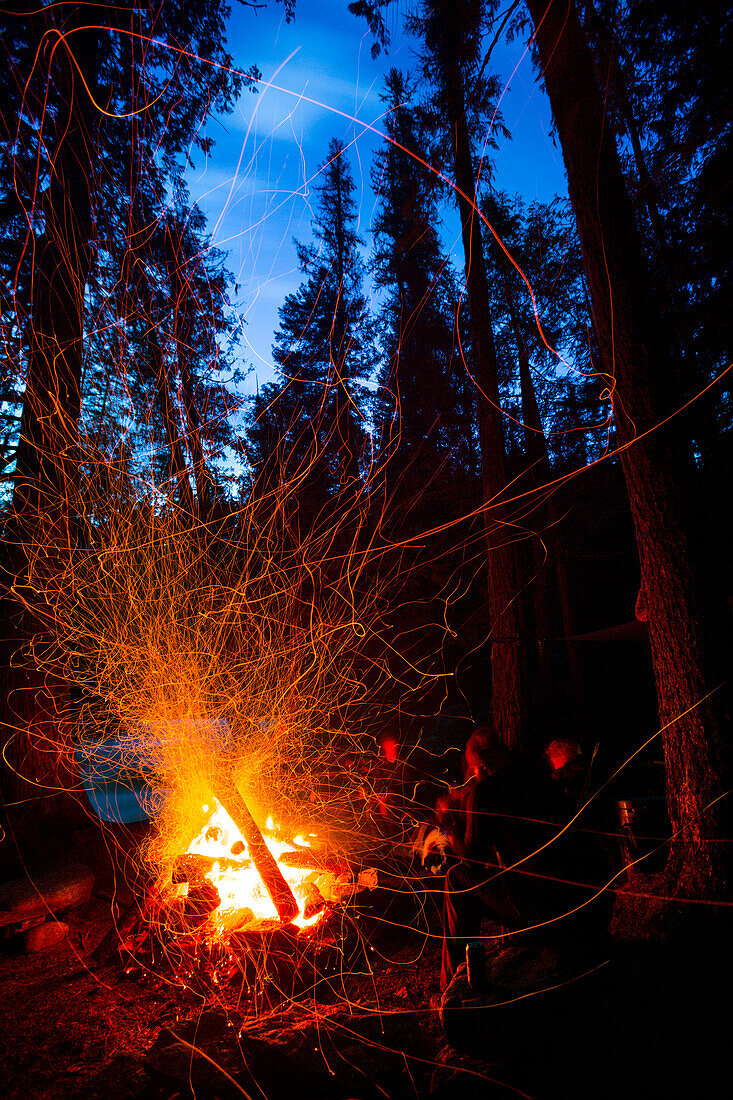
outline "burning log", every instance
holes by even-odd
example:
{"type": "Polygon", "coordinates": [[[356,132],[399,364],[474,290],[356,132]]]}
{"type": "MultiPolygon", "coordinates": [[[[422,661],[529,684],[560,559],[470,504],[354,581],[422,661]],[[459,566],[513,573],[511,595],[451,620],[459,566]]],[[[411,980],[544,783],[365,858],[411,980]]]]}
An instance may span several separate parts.
{"type": "Polygon", "coordinates": [[[219,856],[212,857],[188,853],[176,858],[173,866],[172,877],[172,885],[186,883],[199,884],[217,867],[220,871],[240,871],[251,867],[251,860],[242,860],[228,859],[219,856]]]}
{"type": "Polygon", "coordinates": [[[310,919],[318,913],[322,912],[326,905],[326,901],[318,887],[315,883],[307,883],[307,893],[303,911],[303,915],[306,920],[310,919]]]}
{"type": "Polygon", "coordinates": [[[207,880],[190,887],[184,909],[184,916],[187,922],[192,929],[200,927],[214,910],[219,906],[221,899],[217,888],[207,880]]]}
{"type": "Polygon", "coordinates": [[[283,923],[289,923],[298,915],[300,908],[275,859],[269,850],[259,829],[235,783],[228,781],[220,785],[217,796],[226,809],[247,843],[250,857],[283,923]]]}
{"type": "Polygon", "coordinates": [[[306,870],[328,871],[337,874],[342,873],[348,869],[348,865],[343,858],[329,854],[309,849],[300,849],[293,851],[285,851],[279,856],[278,861],[283,866],[306,870]]]}

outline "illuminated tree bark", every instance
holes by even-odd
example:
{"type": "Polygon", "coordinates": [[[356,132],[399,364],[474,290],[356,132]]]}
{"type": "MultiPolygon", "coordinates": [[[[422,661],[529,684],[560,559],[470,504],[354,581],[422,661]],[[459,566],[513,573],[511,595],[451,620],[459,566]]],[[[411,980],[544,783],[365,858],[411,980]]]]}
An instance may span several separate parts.
{"type": "Polygon", "coordinates": [[[722,838],[723,758],[720,705],[711,659],[711,638],[691,565],[690,544],[679,488],[686,481],[677,456],[659,423],[674,410],[665,407],[665,353],[659,312],[649,290],[651,281],[589,51],[572,0],[526,0],[534,22],[537,47],[567,169],[570,196],[576,217],[605,371],[609,377],[621,455],[635,529],[646,602],[666,765],[668,804],[674,835],[668,865],[669,880],[683,893],[713,897],[725,888],[725,860],[718,840],[722,838]]]}

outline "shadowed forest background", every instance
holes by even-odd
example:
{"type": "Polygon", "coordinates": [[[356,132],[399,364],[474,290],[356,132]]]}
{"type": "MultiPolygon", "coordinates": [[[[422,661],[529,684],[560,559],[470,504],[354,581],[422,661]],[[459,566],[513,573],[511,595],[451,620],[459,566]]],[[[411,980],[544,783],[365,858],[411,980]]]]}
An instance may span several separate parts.
{"type": "MultiPolygon", "coordinates": [[[[458,753],[474,726],[492,724],[508,747],[534,759],[558,736],[578,743],[589,766],[585,794],[653,806],[656,842],[637,854],[650,894],[726,912],[730,904],[729,711],[733,408],[730,383],[730,13],[718,5],[652,0],[526,0],[504,5],[477,0],[344,2],[378,60],[401,44],[378,89],[382,113],[369,128],[370,157],[363,157],[353,120],[334,110],[331,141],[303,156],[311,225],[290,244],[298,284],[282,296],[268,370],[249,368],[241,295],[230,258],[192,195],[193,174],[216,157],[216,124],[269,93],[255,55],[246,71],[233,63],[229,6],[216,0],[103,4],[5,2],[3,6],[0,81],[0,377],[3,825],[0,859],[6,872],[75,834],[91,813],[80,780],[83,756],[160,722],[227,722],[230,740],[215,752],[196,730],[181,747],[140,732],[133,763],[159,796],[160,835],[179,836],[201,775],[241,785],[255,816],[327,826],[347,851],[362,851],[387,817],[400,841],[430,813],[436,793],[456,779],[458,753]],[[568,186],[550,202],[507,191],[494,159],[510,135],[501,106],[508,75],[493,68],[496,51],[508,43],[529,53],[568,186]],[[404,764],[398,797],[386,762],[404,764]]],[[[281,18],[299,27],[296,0],[281,0],[281,18]]],[[[243,1],[238,28],[266,6],[243,1]]],[[[164,858],[155,842],[144,858],[159,868],[164,858]]]]}

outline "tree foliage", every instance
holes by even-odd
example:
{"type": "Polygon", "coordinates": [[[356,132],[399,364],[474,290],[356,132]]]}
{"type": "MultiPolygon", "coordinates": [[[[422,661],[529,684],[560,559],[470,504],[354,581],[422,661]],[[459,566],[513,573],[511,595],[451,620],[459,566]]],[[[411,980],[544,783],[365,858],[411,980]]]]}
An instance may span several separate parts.
{"type": "Polygon", "coordinates": [[[277,381],[263,388],[254,403],[250,430],[250,459],[256,472],[265,471],[270,479],[275,465],[280,480],[305,479],[321,499],[361,481],[367,436],[363,384],[371,372],[375,356],[369,333],[367,306],[362,290],[363,272],[354,193],[355,187],[342,141],[332,139],[317,188],[318,200],[312,226],[314,241],[310,244],[296,244],[300,269],[305,278],[296,292],[287,296],[280,312],[280,325],[273,348],[273,358],[278,367],[277,381]]]}
{"type": "MultiPolygon", "coordinates": [[[[69,363],[71,391],[84,383],[75,403],[91,421],[84,428],[97,442],[126,434],[146,413],[132,398],[144,386],[142,364],[151,359],[151,328],[140,321],[142,312],[159,321],[168,270],[161,257],[161,243],[170,232],[170,218],[183,217],[191,254],[198,257],[199,320],[206,318],[205,332],[197,341],[199,371],[207,358],[206,373],[219,357],[215,334],[227,332],[220,258],[207,251],[201,214],[185,210],[184,166],[194,155],[207,156],[213,142],[202,130],[208,113],[230,111],[244,83],[224,45],[228,6],[216,0],[188,4],[134,5],[124,2],[111,8],[64,2],[44,7],[22,3],[4,14],[0,156],[0,294],[2,298],[2,357],[7,396],[16,407],[28,373],[34,335],[56,324],[38,313],[45,308],[83,313],[78,347],[69,363]],[[53,238],[67,281],[78,282],[79,306],[48,305],[33,291],[51,278],[44,266],[44,246],[53,238]],[[207,298],[216,302],[214,310],[202,311],[207,298]]],[[[6,462],[13,462],[18,421],[13,419],[6,434],[6,462]]],[[[160,349],[164,358],[173,354],[171,346],[160,349]]],[[[211,422],[222,421],[217,409],[211,422]]]]}
{"type": "Polygon", "coordinates": [[[430,132],[412,99],[415,87],[395,68],[388,75],[383,99],[389,108],[384,125],[388,140],[375,158],[371,182],[381,201],[373,223],[374,241],[373,262],[377,286],[384,289],[381,323],[383,358],[374,405],[375,432],[388,463],[387,476],[392,484],[400,480],[400,495],[420,494],[428,486],[448,485],[457,474],[477,475],[474,397],[467,382],[460,353],[461,338],[466,347],[468,333],[459,334],[460,293],[455,273],[440,240],[439,190],[435,175],[420,155],[430,132]]]}

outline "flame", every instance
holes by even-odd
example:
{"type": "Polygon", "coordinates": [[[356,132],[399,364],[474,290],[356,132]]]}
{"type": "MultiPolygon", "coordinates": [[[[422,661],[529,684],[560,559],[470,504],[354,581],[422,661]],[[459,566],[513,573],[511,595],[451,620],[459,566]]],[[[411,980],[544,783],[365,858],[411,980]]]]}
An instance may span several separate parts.
{"type": "MultiPolygon", "coordinates": [[[[278,919],[278,914],[267,890],[250,858],[246,842],[237,826],[220,802],[214,797],[212,807],[204,806],[203,811],[208,814],[204,825],[188,847],[186,854],[203,856],[217,861],[204,877],[216,887],[222,901],[209,919],[214,931],[222,933],[259,919],[278,919]]],[[[294,853],[313,847],[314,833],[308,839],[300,835],[291,842],[281,839],[278,827],[270,815],[263,836],[267,847],[278,862],[283,875],[301,909],[292,923],[301,929],[313,926],[323,917],[325,908],[306,918],[304,914],[306,906],[318,886],[326,889],[335,878],[330,872],[290,866],[279,862],[284,853],[294,853]]]]}

